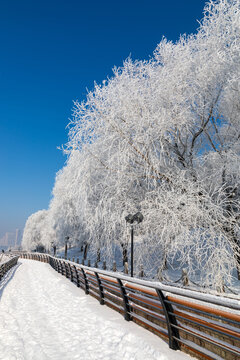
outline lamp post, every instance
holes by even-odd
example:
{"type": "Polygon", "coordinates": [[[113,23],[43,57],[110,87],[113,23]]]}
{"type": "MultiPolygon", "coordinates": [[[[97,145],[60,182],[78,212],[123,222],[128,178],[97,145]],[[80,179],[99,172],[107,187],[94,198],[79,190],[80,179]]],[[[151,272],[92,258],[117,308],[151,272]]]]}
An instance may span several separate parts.
{"type": "Polygon", "coordinates": [[[56,244],[54,244],[53,248],[54,256],[56,256],[56,244]]]}
{"type": "Polygon", "coordinates": [[[133,260],[134,246],[133,241],[134,231],[133,224],[131,224],[131,277],[133,277],[133,260]]]}
{"type": "Polygon", "coordinates": [[[53,242],[52,240],[51,245],[53,249],[53,256],[57,255],[56,254],[56,245],[54,241],[53,242]]]}
{"type": "Polygon", "coordinates": [[[134,222],[141,223],[143,220],[143,215],[139,212],[138,211],[135,215],[130,214],[125,217],[126,222],[130,224],[131,226],[131,277],[133,277],[133,269],[134,245],[133,241],[134,233],[134,228],[133,226],[134,222]]]}
{"type": "Polygon", "coordinates": [[[67,245],[69,240],[69,236],[66,236],[65,239],[65,253],[64,256],[66,260],[67,258],[67,245]]]}

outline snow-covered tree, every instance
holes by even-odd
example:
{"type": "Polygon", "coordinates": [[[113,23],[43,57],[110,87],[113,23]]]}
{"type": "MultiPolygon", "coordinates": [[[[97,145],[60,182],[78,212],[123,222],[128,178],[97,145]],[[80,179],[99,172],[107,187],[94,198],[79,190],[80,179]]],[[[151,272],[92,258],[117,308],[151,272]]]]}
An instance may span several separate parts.
{"type": "Polygon", "coordinates": [[[44,230],[46,242],[55,236],[58,243],[63,244],[67,235],[76,244],[89,246],[97,251],[101,249],[106,257],[114,257],[114,246],[118,246],[125,255],[128,244],[128,234],[124,217],[130,213],[142,212],[145,220],[136,228],[138,241],[135,259],[138,267],[142,265],[152,274],[163,270],[166,265],[181,268],[187,266],[190,276],[197,275],[202,284],[218,286],[223,282],[231,283],[233,272],[240,269],[239,201],[240,197],[240,109],[239,105],[240,85],[240,0],[219,0],[207,2],[204,11],[204,17],[195,35],[183,36],[175,43],[163,39],[157,47],[152,58],[147,61],[134,61],[127,59],[121,68],[114,68],[112,78],[108,79],[88,93],[86,101],[75,103],[69,134],[69,141],[66,147],[69,157],[65,167],[57,174],[56,180],[44,230]]]}
{"type": "Polygon", "coordinates": [[[84,240],[84,232],[82,218],[82,209],[80,197],[81,197],[80,188],[82,165],[81,167],[82,155],[77,151],[73,151],[67,162],[65,167],[57,173],[55,184],[53,190],[53,197],[50,203],[49,210],[49,221],[51,225],[50,227],[55,234],[56,240],[58,246],[63,246],[67,237],[71,244],[81,246],[84,240]]]}
{"type": "Polygon", "coordinates": [[[122,220],[125,213],[140,209],[144,212],[145,220],[141,230],[142,237],[145,238],[143,251],[147,253],[150,246],[154,250],[161,248],[164,255],[175,257],[188,264],[190,272],[201,271],[203,266],[207,267],[202,274],[204,283],[219,282],[223,275],[230,281],[232,269],[239,263],[239,239],[238,235],[239,217],[239,180],[238,176],[239,142],[239,39],[240,35],[239,20],[239,1],[220,0],[216,2],[209,2],[205,8],[205,16],[196,35],[184,36],[175,44],[162,40],[150,61],[132,61],[128,59],[120,69],[114,69],[114,76],[101,85],[95,85],[95,89],[89,93],[85,102],[75,104],[69,146],[90,154],[108,174],[109,184],[101,200],[96,205],[100,213],[105,215],[103,225],[105,237],[110,237],[113,228],[123,228],[122,220]],[[234,255],[236,262],[231,261],[234,255]]]}
{"type": "Polygon", "coordinates": [[[44,250],[49,247],[48,246],[48,239],[44,236],[43,232],[45,228],[46,220],[48,215],[48,211],[46,210],[40,210],[30,216],[27,220],[24,230],[22,242],[22,246],[23,250],[44,250]]]}

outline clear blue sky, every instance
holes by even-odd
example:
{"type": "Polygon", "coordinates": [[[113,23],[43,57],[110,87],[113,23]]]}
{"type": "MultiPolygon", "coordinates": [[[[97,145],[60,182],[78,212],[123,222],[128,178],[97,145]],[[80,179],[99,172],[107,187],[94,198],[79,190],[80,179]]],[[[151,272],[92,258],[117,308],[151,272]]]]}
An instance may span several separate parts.
{"type": "Polygon", "coordinates": [[[57,147],[67,142],[67,126],[74,100],[84,100],[87,88],[92,90],[94,81],[100,82],[110,75],[114,65],[120,66],[131,53],[132,59],[148,59],[163,35],[169,40],[176,41],[180,34],[196,32],[198,26],[197,19],[201,20],[205,0],[174,0],[170,1],[154,0],[101,0],[84,1],[78,0],[0,0],[0,44],[1,48],[0,65],[0,143],[1,147],[0,160],[0,238],[8,231],[13,231],[17,228],[23,228],[27,217],[35,211],[48,207],[56,172],[63,166],[66,159],[57,147]]]}

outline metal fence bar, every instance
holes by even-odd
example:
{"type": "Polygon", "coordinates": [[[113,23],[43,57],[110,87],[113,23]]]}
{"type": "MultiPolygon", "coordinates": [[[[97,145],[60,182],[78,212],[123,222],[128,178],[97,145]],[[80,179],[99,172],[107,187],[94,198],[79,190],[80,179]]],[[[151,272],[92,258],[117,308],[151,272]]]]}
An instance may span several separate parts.
{"type": "Polygon", "coordinates": [[[178,339],[179,339],[179,333],[177,328],[173,327],[172,328],[172,324],[177,325],[177,322],[174,314],[173,313],[173,309],[171,305],[165,302],[165,298],[161,290],[157,289],[157,293],[163,309],[167,323],[168,332],[169,342],[169,347],[174,350],[178,350],[179,348],[179,343],[175,340],[178,339]]]}
{"type": "Polygon", "coordinates": [[[63,275],[64,275],[63,270],[63,261],[60,261],[61,273],[63,275]]]}
{"type": "Polygon", "coordinates": [[[77,282],[76,283],[77,287],[80,287],[80,281],[78,272],[76,266],[74,265],[73,267],[75,271],[75,274],[77,282]]]}
{"type": "Polygon", "coordinates": [[[65,277],[68,278],[68,272],[67,268],[67,264],[64,260],[63,264],[64,264],[65,277]]]}
{"type": "Polygon", "coordinates": [[[103,287],[101,281],[97,272],[95,272],[95,274],[97,281],[99,289],[99,292],[100,300],[99,300],[101,305],[104,305],[104,294],[103,287]]]}
{"type": "Polygon", "coordinates": [[[60,262],[57,258],[56,260],[57,266],[57,272],[60,273],[60,262]]]}
{"type": "Polygon", "coordinates": [[[126,321],[130,321],[131,320],[130,311],[130,307],[127,294],[122,282],[118,277],[117,279],[120,289],[123,301],[123,303],[125,314],[124,312],[124,317],[126,321]]]}
{"type": "Polygon", "coordinates": [[[16,256],[12,258],[5,262],[1,264],[0,265],[0,281],[6,273],[15,265],[17,264],[19,256],[16,256]]]}
{"type": "MultiPolygon", "coordinates": [[[[240,356],[240,351],[237,352],[230,348],[222,345],[218,343],[217,342],[210,339],[205,336],[202,336],[196,333],[194,333],[194,337],[195,336],[200,339],[209,343],[220,348],[225,351],[228,351],[236,355],[240,356]]],[[[181,327],[176,325],[173,326],[179,329],[179,330],[184,331],[184,332],[190,334],[188,335],[193,335],[193,332],[181,326],[181,327]]],[[[174,337],[177,341],[181,341],[180,338],[176,338],[174,337]]]]}
{"type": "Polygon", "coordinates": [[[71,265],[68,263],[70,274],[70,279],[72,283],[73,281],[73,274],[71,265]]]}
{"type": "Polygon", "coordinates": [[[84,270],[82,267],[81,270],[84,278],[85,286],[85,293],[88,294],[89,294],[89,286],[85,271],[84,270]]]}

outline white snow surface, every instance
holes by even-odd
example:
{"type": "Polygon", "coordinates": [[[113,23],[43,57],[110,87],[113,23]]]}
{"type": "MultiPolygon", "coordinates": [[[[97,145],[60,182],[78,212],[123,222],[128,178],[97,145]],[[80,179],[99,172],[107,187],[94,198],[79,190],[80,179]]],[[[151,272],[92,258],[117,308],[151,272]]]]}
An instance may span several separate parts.
{"type": "Polygon", "coordinates": [[[19,265],[10,270],[0,283],[0,360],[43,360],[47,359],[60,360],[72,360],[76,359],[87,360],[176,360],[191,359],[187,354],[170,350],[165,342],[153,334],[131,322],[126,322],[121,315],[105,306],[101,306],[98,301],[85,293],[61,275],[57,273],[47,264],[31,260],[20,259],[19,265]]]}

